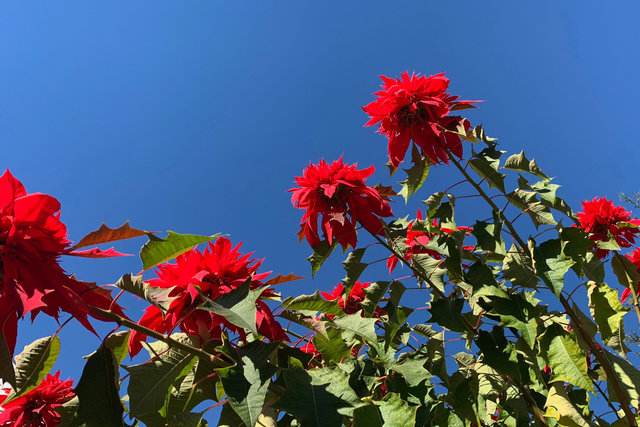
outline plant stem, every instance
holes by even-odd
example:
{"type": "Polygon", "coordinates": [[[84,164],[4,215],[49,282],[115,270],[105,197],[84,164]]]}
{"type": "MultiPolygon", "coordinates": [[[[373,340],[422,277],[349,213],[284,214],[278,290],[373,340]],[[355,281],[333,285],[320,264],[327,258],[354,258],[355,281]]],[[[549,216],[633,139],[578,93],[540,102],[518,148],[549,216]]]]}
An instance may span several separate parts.
{"type": "MultiPolygon", "coordinates": [[[[580,334],[604,370],[608,380],[613,388],[619,400],[628,422],[630,426],[638,427],[636,419],[630,408],[627,397],[622,391],[619,379],[616,375],[611,365],[602,351],[595,344],[592,337],[587,332],[583,324],[566,299],[561,293],[558,297],[566,312],[576,326],[580,334]]],[[[512,236],[527,255],[532,258],[531,254],[527,249],[528,247],[519,235],[512,224],[498,208],[493,201],[480,186],[479,184],[474,181],[449,150],[447,150],[450,160],[482,197],[497,213],[509,230],[512,236]]]]}
{"type": "Polygon", "coordinates": [[[181,342],[174,339],[167,335],[162,334],[138,324],[111,311],[102,309],[94,306],[89,306],[90,309],[96,313],[117,323],[118,325],[126,327],[163,342],[171,347],[178,348],[188,353],[212,363],[215,368],[223,368],[231,365],[231,364],[219,358],[219,356],[211,354],[203,350],[181,342]]]}
{"type": "Polygon", "coordinates": [[[549,425],[544,415],[538,406],[526,387],[516,380],[512,378],[510,379],[513,381],[529,404],[534,414],[543,426],[548,426],[549,425]]]}

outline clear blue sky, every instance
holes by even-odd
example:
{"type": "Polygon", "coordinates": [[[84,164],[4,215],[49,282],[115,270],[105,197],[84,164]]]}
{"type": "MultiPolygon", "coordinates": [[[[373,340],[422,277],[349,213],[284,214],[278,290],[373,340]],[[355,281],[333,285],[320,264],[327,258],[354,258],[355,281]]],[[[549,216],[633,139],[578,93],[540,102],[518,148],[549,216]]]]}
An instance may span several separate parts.
{"type": "MultiPolygon", "coordinates": [[[[489,135],[499,137],[502,149],[517,152],[524,148],[562,187],[561,194],[577,209],[581,200],[640,190],[637,169],[640,152],[635,130],[640,93],[637,21],[640,7],[636,1],[598,2],[525,1],[507,2],[366,1],[320,2],[268,1],[238,2],[208,1],[101,2],[61,1],[4,2],[0,6],[0,167],[9,169],[31,191],[54,195],[62,202],[62,217],[75,241],[104,221],[114,227],[128,219],[139,228],[204,234],[225,233],[264,260],[265,270],[308,275],[307,244],[299,246],[295,235],[301,212],[291,209],[288,190],[307,162],[344,156],[346,161],[378,168],[377,179],[388,181],[385,170],[386,140],[363,126],[366,118],[359,106],[369,103],[379,84],[378,74],[395,76],[406,70],[429,75],[445,71],[451,80],[450,93],[486,101],[467,115],[474,124],[483,123],[489,135]]],[[[66,260],[64,266],[84,280],[112,283],[122,274],[141,270],[137,258],[109,260],[66,260]]],[[[62,377],[80,377],[79,355],[92,352],[100,342],[74,324],[63,332],[62,377]]],[[[341,277],[339,258],[317,277],[280,288],[285,295],[332,288],[341,277]]],[[[52,323],[40,318],[35,324],[21,323],[18,347],[53,331],[52,323]]],[[[430,175],[422,196],[441,189],[450,175],[439,169],[430,175]]],[[[117,246],[135,252],[143,241],[117,246]]],[[[404,212],[403,202],[396,202],[397,212],[404,212]]]]}

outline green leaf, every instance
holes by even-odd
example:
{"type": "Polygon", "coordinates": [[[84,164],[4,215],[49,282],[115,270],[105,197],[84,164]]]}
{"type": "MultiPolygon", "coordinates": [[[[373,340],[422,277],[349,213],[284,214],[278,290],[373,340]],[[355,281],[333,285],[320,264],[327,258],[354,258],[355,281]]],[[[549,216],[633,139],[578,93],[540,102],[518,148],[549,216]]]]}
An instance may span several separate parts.
{"type": "Polygon", "coordinates": [[[540,338],[540,354],[551,368],[551,381],[565,381],[575,386],[595,393],[592,382],[587,371],[586,353],[582,351],[574,337],[557,324],[552,324],[547,328],[545,332],[540,338]]]}
{"type": "MultiPolygon", "coordinates": [[[[603,350],[612,366],[613,370],[618,378],[622,391],[626,396],[631,406],[636,407],[640,404],[640,371],[629,362],[605,350],[603,350]]],[[[608,390],[611,401],[619,402],[619,398],[611,386],[611,382],[608,382],[608,390]]]]}
{"type": "Polygon", "coordinates": [[[119,396],[119,379],[118,362],[112,350],[103,345],[88,358],[75,391],[79,399],[79,406],[77,414],[77,420],[80,425],[85,424],[89,426],[123,426],[122,422],[124,409],[119,396]]]}
{"type": "Polygon", "coordinates": [[[499,372],[520,381],[521,376],[517,360],[515,345],[506,339],[502,328],[495,326],[491,333],[483,330],[478,331],[478,337],[475,342],[483,355],[482,362],[499,372]]]}
{"type": "Polygon", "coordinates": [[[253,341],[247,345],[237,349],[237,353],[234,357],[236,365],[228,368],[218,369],[217,372],[221,379],[224,390],[227,395],[229,403],[234,410],[242,419],[247,426],[255,426],[263,409],[266,391],[272,376],[276,373],[277,367],[267,362],[269,358],[278,347],[280,343],[266,343],[259,341],[253,341]]]}
{"type": "Polygon", "coordinates": [[[140,252],[140,257],[143,264],[143,270],[147,270],[157,265],[172,259],[190,250],[200,244],[214,240],[220,236],[220,234],[209,236],[182,234],[176,233],[172,231],[168,231],[168,235],[164,238],[160,238],[152,234],[148,234],[149,240],[142,248],[140,252]]]}
{"type": "Polygon", "coordinates": [[[383,427],[383,422],[382,417],[378,408],[374,405],[371,404],[369,405],[359,407],[354,410],[353,427],[383,427]]]}
{"type": "Polygon", "coordinates": [[[506,161],[503,168],[530,173],[540,178],[548,178],[537,165],[534,158],[530,162],[525,155],[523,150],[519,154],[510,156],[506,161]]]}
{"type": "Polygon", "coordinates": [[[360,310],[359,312],[339,318],[333,320],[334,324],[344,330],[352,332],[372,342],[377,342],[377,337],[374,326],[378,319],[362,317],[360,310]]]}
{"type": "Polygon", "coordinates": [[[548,207],[544,205],[541,201],[537,199],[537,193],[525,191],[518,189],[506,195],[511,204],[525,213],[530,217],[536,229],[541,225],[556,225],[557,223],[554,218],[548,207]]]}
{"type": "Polygon", "coordinates": [[[131,331],[128,331],[123,331],[112,333],[106,337],[105,342],[106,347],[112,350],[116,359],[118,366],[128,354],[128,341],[131,331]]]}
{"type": "Polygon", "coordinates": [[[440,292],[445,293],[445,281],[444,277],[447,272],[447,270],[441,267],[445,263],[441,260],[438,260],[426,254],[417,254],[412,257],[413,263],[413,267],[419,272],[421,277],[429,280],[440,292]]]}
{"type": "Polygon", "coordinates": [[[421,187],[429,173],[429,162],[427,158],[421,156],[419,151],[415,144],[412,147],[412,158],[413,166],[408,169],[404,169],[407,174],[407,178],[399,183],[403,188],[397,193],[403,197],[407,203],[409,198],[421,187]]]}
{"type": "Polygon", "coordinates": [[[53,409],[61,416],[60,424],[56,427],[74,427],[79,426],[75,419],[75,415],[77,412],[79,405],[79,400],[77,396],[75,396],[69,401],[53,409]]]}
{"type": "Polygon", "coordinates": [[[364,316],[370,317],[374,313],[375,309],[379,304],[381,302],[384,295],[392,282],[385,281],[371,283],[368,287],[363,289],[366,296],[364,301],[361,304],[364,310],[364,316]]]}
{"type": "Polygon", "coordinates": [[[607,284],[603,283],[589,282],[588,287],[589,307],[604,342],[606,342],[615,335],[619,328],[623,317],[630,309],[623,307],[619,300],[617,291],[610,288],[607,284]]]}
{"type": "Polygon", "coordinates": [[[538,318],[541,310],[519,294],[511,294],[508,299],[498,298],[493,299],[492,304],[493,309],[492,312],[498,315],[502,323],[507,327],[512,327],[518,330],[531,349],[534,348],[537,335],[538,318]]]}
{"type": "Polygon", "coordinates": [[[590,427],[591,425],[582,415],[574,405],[563,386],[562,382],[558,381],[552,383],[545,405],[546,410],[545,417],[554,418],[563,426],[576,427],[590,427]]]}
{"type": "Polygon", "coordinates": [[[135,276],[131,274],[124,274],[115,284],[115,286],[139,297],[143,299],[156,307],[161,308],[163,312],[167,311],[173,298],[168,297],[173,288],[167,288],[151,287],[143,279],[142,275],[135,276]]]}
{"type": "Polygon", "coordinates": [[[507,176],[499,172],[500,158],[503,152],[495,150],[495,144],[491,144],[480,152],[476,154],[475,153],[473,158],[469,160],[469,164],[474,171],[484,180],[486,180],[489,186],[497,189],[505,194],[504,179],[507,176]]]}
{"type": "Polygon", "coordinates": [[[640,273],[635,266],[627,257],[614,253],[614,254],[611,260],[611,265],[619,283],[633,292],[637,293],[638,288],[638,284],[640,281],[640,273]]]}
{"type": "MultiPolygon", "coordinates": [[[[123,366],[130,374],[130,379],[128,387],[128,393],[130,400],[130,412],[133,417],[142,417],[147,414],[154,413],[161,409],[164,405],[171,387],[177,380],[187,373],[182,371],[194,361],[194,357],[181,349],[171,348],[167,350],[167,346],[161,343],[162,350],[158,352],[159,356],[145,363],[128,367],[123,366]]],[[[171,338],[191,344],[191,340],[184,334],[174,334],[171,338]]]]}
{"type": "Polygon", "coordinates": [[[248,279],[244,284],[217,298],[218,299],[212,300],[201,294],[205,302],[200,308],[206,310],[223,317],[232,324],[250,331],[257,335],[256,317],[257,315],[256,302],[260,296],[267,288],[263,287],[251,290],[251,279],[248,279]]]}
{"type": "Polygon", "coordinates": [[[60,348],[60,341],[58,337],[54,335],[49,337],[41,338],[26,346],[22,352],[15,357],[15,364],[16,386],[11,395],[7,397],[6,403],[16,397],[20,396],[36,387],[43,380],[46,375],[52,368],[59,354],[60,348]]]}
{"type": "Polygon", "coordinates": [[[477,239],[476,248],[491,253],[505,256],[507,255],[504,241],[501,234],[502,228],[501,224],[497,218],[494,219],[498,220],[493,223],[489,223],[482,221],[476,221],[471,233],[477,239]]]}
{"type": "Polygon", "coordinates": [[[338,304],[337,300],[326,301],[321,295],[320,291],[316,291],[313,295],[304,295],[294,298],[287,298],[282,304],[283,307],[294,310],[316,313],[319,312],[326,314],[338,316],[344,315],[344,313],[338,304]]]}
{"type": "Polygon", "coordinates": [[[218,422],[218,427],[238,427],[243,426],[243,422],[241,418],[235,412],[229,403],[223,405],[219,421],[218,422]]]}
{"type": "Polygon", "coordinates": [[[322,356],[324,361],[328,363],[338,363],[344,358],[350,356],[350,349],[343,340],[341,331],[338,329],[330,328],[326,330],[326,335],[318,334],[314,335],[312,341],[317,350],[322,356]]]}
{"type": "Polygon", "coordinates": [[[201,413],[185,412],[183,413],[179,413],[170,418],[169,422],[167,423],[167,427],[207,427],[207,422],[202,420],[203,414],[201,413]]]}
{"type": "Polygon", "coordinates": [[[556,296],[560,296],[564,283],[564,276],[575,262],[562,253],[563,243],[558,239],[553,239],[544,242],[534,249],[534,264],[537,274],[556,296]]]}
{"type": "Polygon", "coordinates": [[[288,412],[301,421],[301,426],[310,427],[341,426],[343,418],[343,413],[353,408],[354,404],[360,401],[348,384],[349,377],[345,374],[340,374],[339,369],[334,369],[335,372],[329,375],[324,374],[321,369],[312,370],[308,373],[300,362],[294,358],[289,358],[289,368],[283,372],[285,386],[285,394],[273,404],[274,408],[288,412]]]}
{"type": "Polygon", "coordinates": [[[334,239],[334,240],[330,246],[327,241],[323,241],[316,245],[311,249],[315,252],[306,259],[311,263],[312,277],[315,277],[315,275],[322,265],[331,254],[338,244],[338,240],[334,239]]]}
{"type": "Polygon", "coordinates": [[[418,385],[422,382],[432,377],[429,371],[425,367],[428,355],[423,352],[417,352],[407,356],[399,363],[395,363],[390,366],[389,369],[402,375],[410,387],[414,387],[418,385]]]}
{"type": "Polygon", "coordinates": [[[418,407],[409,405],[400,395],[401,394],[391,392],[386,395],[382,401],[376,402],[379,406],[384,422],[384,427],[399,427],[414,426],[418,407]]]}
{"type": "Polygon", "coordinates": [[[504,279],[510,281],[513,285],[536,289],[538,285],[538,279],[533,268],[532,261],[522,249],[513,244],[504,260],[502,272],[504,279]]]}
{"type": "Polygon", "coordinates": [[[344,287],[343,297],[345,304],[356,281],[364,270],[369,264],[361,262],[366,249],[366,248],[358,248],[351,251],[347,258],[343,263],[346,274],[347,275],[341,280],[344,287]]]}
{"type": "Polygon", "coordinates": [[[596,257],[596,256],[593,252],[589,252],[585,255],[585,259],[582,265],[582,270],[585,276],[590,280],[597,282],[603,282],[605,278],[605,274],[604,263],[596,257]]]}
{"type": "Polygon", "coordinates": [[[12,357],[12,353],[6,340],[3,332],[3,328],[0,327],[0,379],[1,379],[7,382],[14,388],[16,387],[16,381],[12,357]]]}
{"type": "Polygon", "coordinates": [[[423,202],[427,207],[427,218],[432,219],[445,196],[445,192],[437,192],[430,196],[427,200],[423,202]]]}

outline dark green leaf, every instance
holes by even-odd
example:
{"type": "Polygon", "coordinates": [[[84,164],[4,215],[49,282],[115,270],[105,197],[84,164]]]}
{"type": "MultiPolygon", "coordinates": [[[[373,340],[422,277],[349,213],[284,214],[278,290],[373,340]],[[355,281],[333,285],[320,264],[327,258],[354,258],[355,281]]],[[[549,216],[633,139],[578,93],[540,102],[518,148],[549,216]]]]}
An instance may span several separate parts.
{"type": "Polygon", "coordinates": [[[359,312],[339,318],[335,318],[333,321],[335,325],[344,330],[352,332],[359,336],[365,338],[371,342],[376,342],[377,338],[374,325],[379,319],[362,317],[360,310],[359,312]]]}
{"type": "Polygon", "coordinates": [[[500,157],[504,153],[496,150],[495,149],[495,144],[492,144],[475,155],[469,162],[470,167],[483,179],[486,180],[490,187],[497,188],[503,193],[505,193],[504,181],[505,175],[499,172],[500,157]]]}
{"type": "Polygon", "coordinates": [[[427,219],[432,219],[445,196],[445,192],[438,192],[430,196],[426,201],[422,202],[427,206],[427,219]]]}
{"type": "Polygon", "coordinates": [[[502,230],[501,223],[497,221],[493,223],[489,223],[482,221],[476,221],[476,222],[471,233],[477,239],[476,248],[491,253],[506,256],[505,242],[502,238],[501,231],[502,230]]]}
{"type": "Polygon", "coordinates": [[[404,196],[403,197],[407,203],[409,198],[421,187],[429,173],[429,162],[427,158],[421,156],[417,147],[413,144],[412,149],[412,158],[413,166],[408,169],[404,169],[407,174],[407,178],[403,181],[398,183],[403,187],[397,194],[404,196]]]}
{"type": "Polygon", "coordinates": [[[375,309],[379,304],[384,296],[391,283],[387,281],[383,281],[379,282],[375,282],[363,289],[366,296],[364,301],[360,304],[363,307],[365,316],[370,317],[374,313],[375,309]]]}
{"type": "Polygon", "coordinates": [[[417,254],[412,257],[413,262],[413,266],[419,273],[421,278],[428,280],[427,283],[432,283],[440,292],[445,293],[445,279],[444,277],[447,272],[447,270],[441,266],[445,263],[441,260],[438,260],[426,254],[417,254]]]}
{"type": "Polygon", "coordinates": [[[15,357],[15,365],[16,387],[12,393],[7,398],[7,402],[16,397],[20,396],[34,388],[43,380],[46,375],[52,368],[59,354],[60,348],[60,339],[56,336],[52,336],[43,338],[37,340],[25,347],[21,353],[15,357]]]}
{"type": "Polygon", "coordinates": [[[314,336],[312,341],[315,346],[317,351],[322,355],[323,360],[329,363],[338,363],[344,358],[350,356],[350,349],[346,344],[342,337],[342,332],[338,329],[330,328],[326,330],[326,335],[318,334],[314,336]]]}
{"type": "Polygon", "coordinates": [[[119,396],[119,381],[118,362],[111,349],[103,345],[88,358],[75,391],[79,399],[79,406],[77,414],[77,421],[88,426],[124,426],[122,421],[124,409],[119,396]]]}
{"type": "Polygon", "coordinates": [[[312,273],[312,277],[315,277],[316,272],[317,272],[336,247],[338,244],[338,240],[334,240],[330,246],[327,241],[323,241],[318,244],[312,248],[314,253],[307,258],[311,265],[312,273]]]}
{"type": "Polygon", "coordinates": [[[428,310],[431,315],[430,322],[434,322],[451,331],[462,332],[467,330],[462,318],[462,311],[464,304],[464,299],[439,299],[431,303],[431,308],[428,310]]]}
{"type": "Polygon", "coordinates": [[[553,239],[544,242],[534,249],[534,257],[535,267],[537,274],[551,290],[556,296],[560,296],[564,283],[564,276],[575,262],[562,253],[563,243],[557,239],[553,239]]]}
{"type": "Polygon", "coordinates": [[[128,341],[131,331],[121,331],[119,332],[113,333],[107,336],[105,343],[106,347],[112,350],[116,359],[118,366],[128,354],[128,341]]]}
{"type": "Polygon", "coordinates": [[[323,375],[316,370],[311,370],[308,374],[298,359],[290,358],[289,367],[283,374],[286,387],[284,396],[274,403],[273,407],[288,412],[300,420],[302,425],[306,427],[319,427],[338,426],[342,425],[343,413],[353,408],[355,402],[352,401],[354,394],[348,383],[348,375],[339,373],[336,368],[334,374],[329,376],[323,375]]]}
{"type": "Polygon", "coordinates": [[[3,332],[3,328],[0,328],[0,379],[1,379],[7,382],[14,388],[16,387],[16,381],[13,363],[11,350],[6,340],[3,332]]]}
{"type": "Polygon", "coordinates": [[[629,289],[636,294],[638,289],[638,284],[640,281],[640,273],[632,262],[626,257],[615,253],[611,260],[611,265],[619,283],[624,287],[629,289]]]}
{"type": "Polygon", "coordinates": [[[168,231],[168,236],[164,238],[160,238],[152,234],[148,234],[149,240],[142,248],[140,252],[140,257],[142,261],[144,271],[157,265],[175,258],[185,252],[200,244],[214,240],[221,235],[206,236],[183,234],[176,233],[172,231],[168,231]]]}
{"type": "Polygon", "coordinates": [[[367,247],[355,249],[348,255],[347,259],[343,262],[344,268],[346,272],[346,276],[341,280],[344,287],[344,292],[342,298],[346,302],[351,291],[355,283],[361,274],[368,265],[367,263],[362,263],[361,261],[367,247]]]}
{"type": "Polygon", "coordinates": [[[512,327],[518,330],[531,349],[534,348],[537,335],[538,317],[540,313],[540,309],[535,305],[528,301],[520,294],[511,294],[508,299],[498,298],[493,299],[492,304],[493,310],[491,311],[499,316],[503,325],[507,327],[512,327]]]}
{"type": "Polygon", "coordinates": [[[320,291],[316,291],[313,295],[304,295],[294,298],[287,298],[282,304],[283,307],[294,310],[310,312],[315,313],[320,312],[326,314],[338,316],[344,315],[344,313],[338,304],[337,300],[326,301],[321,295],[320,291]]]}
{"type": "Polygon", "coordinates": [[[483,355],[482,362],[499,372],[507,375],[519,381],[521,376],[517,361],[515,345],[506,339],[502,328],[495,326],[491,333],[482,330],[478,331],[478,336],[475,342],[483,355]]]}
{"type": "Polygon", "coordinates": [[[259,341],[253,341],[247,345],[237,349],[236,365],[228,368],[218,369],[217,371],[232,408],[242,419],[247,426],[255,426],[263,409],[266,391],[272,376],[277,372],[277,367],[268,362],[269,356],[278,348],[279,343],[266,343],[259,341]]]}
{"type": "Polygon", "coordinates": [[[506,195],[511,204],[525,213],[530,217],[536,229],[541,225],[556,225],[557,223],[554,218],[548,207],[541,202],[537,197],[535,192],[524,191],[520,189],[518,189],[506,195]]]}
{"type": "Polygon", "coordinates": [[[353,427],[383,427],[383,422],[382,417],[379,410],[376,406],[372,405],[367,405],[356,408],[354,412],[354,422],[353,427]]]}
{"type": "Polygon", "coordinates": [[[260,296],[266,289],[266,287],[261,287],[257,289],[251,290],[251,279],[248,279],[244,284],[219,297],[213,301],[202,295],[205,301],[201,308],[223,317],[232,324],[250,331],[257,335],[256,318],[257,313],[256,306],[256,302],[260,296]]]}
{"type": "MultiPolygon", "coordinates": [[[[640,404],[640,371],[629,362],[605,350],[604,349],[607,358],[611,364],[614,371],[618,378],[622,391],[625,395],[631,406],[636,407],[640,404]]],[[[620,401],[615,392],[611,386],[611,382],[608,382],[608,390],[611,401],[618,402],[620,401]]]]}
{"type": "Polygon", "coordinates": [[[505,257],[502,271],[504,279],[510,281],[513,285],[536,289],[538,285],[538,279],[535,273],[531,259],[527,255],[524,250],[515,245],[513,245],[505,257]]]}
{"type": "Polygon", "coordinates": [[[398,393],[388,393],[381,402],[376,402],[379,406],[384,422],[384,427],[399,427],[414,426],[418,407],[409,405],[398,393]]]}
{"type": "Polygon", "coordinates": [[[131,274],[124,274],[115,284],[115,286],[141,298],[153,305],[160,308],[166,313],[173,298],[169,297],[169,294],[172,290],[172,288],[167,288],[151,287],[143,280],[142,275],[135,276],[131,274]]]}

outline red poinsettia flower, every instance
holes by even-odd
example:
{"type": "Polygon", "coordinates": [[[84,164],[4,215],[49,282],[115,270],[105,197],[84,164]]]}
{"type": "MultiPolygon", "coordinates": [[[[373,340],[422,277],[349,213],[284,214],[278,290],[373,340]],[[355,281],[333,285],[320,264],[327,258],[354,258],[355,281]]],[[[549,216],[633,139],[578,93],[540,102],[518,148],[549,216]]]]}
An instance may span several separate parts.
{"type": "MultiPolygon", "coordinates": [[[[369,282],[364,282],[356,281],[353,286],[346,300],[346,304],[343,296],[345,288],[342,284],[338,284],[330,293],[321,292],[322,297],[328,301],[337,300],[339,307],[343,310],[345,314],[353,314],[363,309],[362,304],[366,297],[364,289],[368,288],[371,283],[369,282]]],[[[380,307],[376,307],[372,317],[378,317],[385,312],[380,307]]]]}
{"type": "Polygon", "coordinates": [[[375,93],[377,99],[362,108],[371,118],[364,126],[380,124],[378,132],[389,137],[388,151],[391,164],[396,168],[403,161],[411,140],[421,148],[423,156],[427,157],[433,165],[442,162],[449,164],[446,148],[458,157],[462,157],[462,147],[460,137],[455,133],[444,130],[454,131],[460,125],[468,129],[470,124],[459,116],[447,116],[451,111],[466,108],[473,108],[472,104],[480,101],[458,101],[459,96],[452,96],[446,93],[449,83],[444,73],[427,77],[414,74],[410,76],[406,72],[396,79],[380,76],[384,82],[382,90],[375,93]]]}
{"type": "Polygon", "coordinates": [[[349,165],[343,163],[342,157],[330,165],[322,159],[317,165],[311,164],[304,170],[303,176],[294,178],[299,187],[291,189],[293,207],[306,210],[301,221],[300,241],[305,237],[312,247],[320,243],[318,224],[319,218],[324,238],[331,244],[336,239],[344,248],[348,245],[355,247],[357,243],[356,226],[359,221],[371,234],[384,235],[383,224],[379,217],[388,217],[393,215],[388,203],[375,188],[367,186],[365,180],[375,172],[374,166],[361,170],[357,170],[357,164],[349,165]]]}
{"type": "MultiPolygon", "coordinates": [[[[616,206],[609,200],[605,198],[595,198],[591,201],[586,201],[582,202],[583,212],[576,214],[580,222],[580,228],[584,229],[589,235],[589,240],[606,242],[613,238],[618,245],[622,248],[627,248],[632,246],[635,242],[635,237],[640,231],[640,220],[635,219],[631,219],[631,213],[620,206],[616,206]]],[[[605,258],[610,251],[599,248],[596,252],[596,256],[601,259],[605,258]]]]}
{"type": "Polygon", "coordinates": [[[59,425],[61,421],[61,415],[54,410],[75,397],[72,387],[73,380],[61,381],[59,378],[59,370],[54,376],[48,374],[36,388],[17,398],[1,406],[0,421],[0,426],[29,427],[51,427],[59,425]]]}
{"type": "MultiPolygon", "coordinates": [[[[636,248],[631,254],[625,256],[634,264],[638,272],[640,272],[640,248],[636,248]]],[[[625,288],[622,293],[620,299],[622,304],[626,301],[631,294],[631,290],[629,288],[625,288]]],[[[640,283],[636,283],[637,294],[636,292],[637,296],[640,297],[640,283]]]]}
{"type": "MultiPolygon", "coordinates": [[[[17,319],[29,313],[32,319],[42,312],[57,319],[60,310],[71,314],[83,324],[86,328],[95,333],[87,318],[90,313],[89,304],[107,310],[112,303],[109,293],[91,284],[79,281],[65,273],[58,263],[59,256],[64,254],[75,255],[68,248],[70,243],[66,237],[66,227],[60,220],[60,204],[56,199],[48,195],[37,193],[28,194],[22,184],[7,171],[0,178],[0,327],[12,353],[14,348],[17,331],[17,319]]],[[[122,314],[120,307],[115,304],[111,308],[122,314]]]]}
{"type": "MultiPolygon", "coordinates": [[[[220,340],[223,327],[232,332],[245,333],[242,329],[228,322],[225,318],[208,311],[196,309],[203,303],[202,294],[213,301],[239,287],[249,280],[251,289],[256,289],[266,286],[262,281],[269,273],[256,273],[263,260],[249,260],[250,254],[243,254],[238,251],[242,243],[234,247],[228,239],[220,237],[214,243],[210,243],[207,249],[202,253],[196,248],[176,258],[176,264],[166,263],[158,266],[157,274],[158,278],[148,281],[149,286],[167,289],[171,289],[169,295],[172,299],[166,313],[156,306],[148,306],[138,324],[161,333],[167,333],[179,326],[181,331],[191,335],[198,336],[205,342],[214,339],[220,340]]],[[[256,324],[259,332],[271,340],[287,340],[287,336],[264,301],[258,300],[256,324]]],[[[148,337],[138,332],[132,331],[129,340],[130,355],[134,356],[141,350],[141,343],[148,337]]],[[[273,295],[266,288],[262,296],[273,295]]]]}
{"type": "MultiPolygon", "coordinates": [[[[413,231],[412,229],[414,222],[408,224],[407,233],[407,237],[405,244],[407,247],[403,257],[406,261],[410,261],[414,255],[421,254],[427,254],[433,258],[439,260],[445,257],[436,251],[425,247],[427,244],[436,234],[422,231],[413,231]]],[[[438,219],[434,219],[431,225],[439,229],[446,234],[451,234],[457,231],[464,231],[467,236],[471,233],[473,227],[459,226],[454,230],[444,227],[440,227],[438,219]]],[[[395,268],[399,260],[396,256],[392,254],[388,258],[386,263],[390,274],[395,268]]],[[[463,250],[471,251],[475,248],[472,246],[462,246],[463,250]]],[[[417,220],[423,220],[422,214],[418,209],[417,216],[417,220]]]]}

